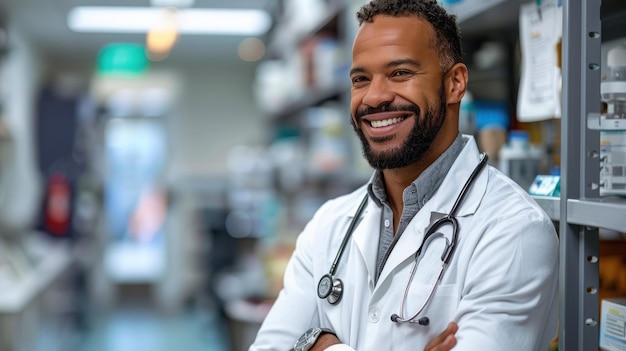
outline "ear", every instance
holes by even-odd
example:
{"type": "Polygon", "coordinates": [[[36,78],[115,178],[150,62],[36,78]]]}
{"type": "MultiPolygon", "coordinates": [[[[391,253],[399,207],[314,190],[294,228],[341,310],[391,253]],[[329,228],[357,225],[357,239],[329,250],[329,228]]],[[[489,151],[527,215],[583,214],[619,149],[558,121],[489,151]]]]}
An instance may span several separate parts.
{"type": "Polygon", "coordinates": [[[449,69],[445,76],[445,85],[447,100],[447,104],[454,104],[459,103],[464,95],[467,88],[468,76],[468,71],[466,66],[462,63],[457,63],[449,69]]]}

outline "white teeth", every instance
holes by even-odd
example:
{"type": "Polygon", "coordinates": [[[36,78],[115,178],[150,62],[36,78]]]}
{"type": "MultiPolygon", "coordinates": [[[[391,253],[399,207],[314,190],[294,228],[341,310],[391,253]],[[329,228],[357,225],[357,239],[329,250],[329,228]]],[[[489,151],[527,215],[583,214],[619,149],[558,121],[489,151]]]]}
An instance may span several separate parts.
{"type": "Polygon", "coordinates": [[[401,122],[404,118],[393,118],[391,119],[384,120],[378,121],[371,121],[371,123],[372,127],[377,128],[388,126],[394,124],[401,122]]]}

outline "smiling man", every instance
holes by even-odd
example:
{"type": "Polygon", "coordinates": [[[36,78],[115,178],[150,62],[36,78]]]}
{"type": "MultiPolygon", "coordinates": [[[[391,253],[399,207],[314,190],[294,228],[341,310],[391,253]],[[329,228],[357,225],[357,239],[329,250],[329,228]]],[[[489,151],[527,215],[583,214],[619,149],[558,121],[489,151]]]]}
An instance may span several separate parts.
{"type": "Polygon", "coordinates": [[[375,170],[369,182],[352,193],[329,201],[322,206],[300,235],[285,274],[284,287],[249,350],[441,350],[522,351],[546,350],[557,329],[558,240],[552,222],[526,192],[497,170],[487,165],[472,136],[460,135],[458,125],[460,102],[466,90],[469,72],[463,63],[459,32],[454,18],[433,0],[372,0],[357,12],[360,27],[353,45],[351,80],[351,122],[362,143],[364,156],[375,170]]]}

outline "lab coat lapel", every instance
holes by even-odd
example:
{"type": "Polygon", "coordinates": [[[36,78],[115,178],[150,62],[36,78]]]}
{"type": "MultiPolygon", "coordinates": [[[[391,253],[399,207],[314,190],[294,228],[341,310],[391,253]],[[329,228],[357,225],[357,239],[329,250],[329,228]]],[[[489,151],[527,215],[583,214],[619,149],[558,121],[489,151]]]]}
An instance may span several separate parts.
{"type": "MultiPolygon", "coordinates": [[[[369,286],[373,288],[374,277],[376,269],[376,258],[378,254],[378,246],[379,240],[381,211],[373,200],[369,199],[368,203],[363,213],[361,221],[355,229],[353,234],[353,238],[367,270],[369,279],[369,286]]],[[[351,214],[353,217],[354,213],[351,214]]]]}
{"type": "MultiPolygon", "coordinates": [[[[429,202],[433,202],[433,211],[441,213],[448,214],[454,203],[471,174],[478,165],[481,158],[478,148],[472,136],[463,136],[466,145],[458,157],[456,161],[446,176],[437,193],[441,192],[442,196],[435,195],[429,202]]],[[[470,189],[458,208],[456,216],[461,217],[474,214],[479,206],[485,193],[488,181],[488,164],[484,169],[480,172],[472,184],[470,189]]]]}

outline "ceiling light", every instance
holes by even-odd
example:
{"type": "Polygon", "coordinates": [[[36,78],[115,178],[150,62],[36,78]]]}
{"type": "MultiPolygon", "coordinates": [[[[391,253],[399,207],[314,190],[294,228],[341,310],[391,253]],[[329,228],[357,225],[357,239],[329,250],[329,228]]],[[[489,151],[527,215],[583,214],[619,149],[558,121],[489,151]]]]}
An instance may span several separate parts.
{"type": "MultiPolygon", "coordinates": [[[[236,10],[232,9],[193,9],[179,9],[178,19],[179,17],[178,28],[180,34],[213,34],[236,35],[262,35],[269,29],[271,22],[269,14],[263,10],[249,9],[236,10]]],[[[147,7],[118,7],[84,6],[73,8],[68,15],[67,22],[70,29],[77,32],[122,33],[146,33],[158,23],[162,9],[147,7]]]]}
{"type": "Polygon", "coordinates": [[[264,43],[260,39],[256,38],[247,38],[240,42],[237,49],[239,57],[244,61],[251,62],[255,62],[260,60],[264,55],[266,49],[264,43]]]}
{"type": "Polygon", "coordinates": [[[194,4],[195,0],[151,0],[150,2],[151,6],[158,7],[175,7],[177,8],[190,7],[194,4]]]}
{"type": "Polygon", "coordinates": [[[178,10],[174,8],[164,8],[162,11],[161,21],[148,31],[146,38],[146,46],[148,58],[154,61],[160,61],[166,58],[176,42],[178,38],[178,10]]]}

